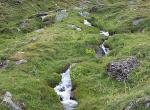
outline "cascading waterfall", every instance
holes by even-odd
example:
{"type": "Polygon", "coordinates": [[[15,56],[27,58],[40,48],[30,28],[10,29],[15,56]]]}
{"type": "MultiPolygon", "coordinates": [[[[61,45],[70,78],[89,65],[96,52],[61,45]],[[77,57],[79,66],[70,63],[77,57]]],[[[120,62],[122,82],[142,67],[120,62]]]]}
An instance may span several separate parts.
{"type": "Polygon", "coordinates": [[[60,84],[55,87],[54,89],[57,94],[58,95],[59,95],[61,99],[61,103],[63,104],[64,108],[64,110],[73,110],[78,104],[78,102],[74,100],[71,99],[71,94],[72,90],[71,92],[72,88],[72,84],[70,76],[70,71],[73,65],[72,65],[66,70],[67,71],[61,74],[62,76],[62,78],[60,84]]]}
{"type": "MultiPolygon", "coordinates": [[[[106,48],[104,45],[104,41],[100,46],[102,49],[105,55],[107,55],[109,52],[109,48],[106,48]]],[[[101,31],[100,30],[100,34],[106,37],[109,37],[109,32],[101,31]]]]}
{"type": "Polygon", "coordinates": [[[100,46],[105,54],[106,56],[109,52],[109,48],[106,48],[104,45],[104,43],[101,45],[100,46]]]}

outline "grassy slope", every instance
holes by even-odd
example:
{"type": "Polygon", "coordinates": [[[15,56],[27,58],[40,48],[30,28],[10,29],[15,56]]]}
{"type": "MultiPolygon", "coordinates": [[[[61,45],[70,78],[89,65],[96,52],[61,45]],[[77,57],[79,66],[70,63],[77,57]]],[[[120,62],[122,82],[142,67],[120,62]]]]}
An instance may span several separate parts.
{"type": "MultiPolygon", "coordinates": [[[[44,32],[39,34],[34,32],[26,34],[25,33],[13,34],[11,38],[10,35],[2,34],[0,38],[2,43],[0,45],[0,56],[7,55],[11,61],[9,67],[6,69],[0,69],[0,76],[0,92],[1,96],[6,90],[12,92],[14,100],[22,101],[26,103],[27,110],[57,110],[62,109],[59,99],[52,88],[48,86],[48,81],[55,83],[60,82],[60,77],[59,73],[62,72],[65,67],[68,63],[79,62],[72,70],[71,76],[75,87],[74,93],[79,103],[79,107],[76,109],[83,110],[120,110],[130,101],[139,97],[150,95],[149,83],[150,83],[149,67],[150,55],[149,33],[150,23],[146,21],[150,21],[149,13],[149,9],[150,5],[148,1],[140,1],[133,5],[127,5],[127,3],[114,1],[105,1],[107,6],[100,8],[97,13],[93,13],[89,18],[95,27],[87,27],[83,25],[83,18],[79,17],[76,11],[69,9],[69,17],[61,22],[55,24],[49,27],[44,28],[44,32]],[[139,68],[133,72],[129,78],[129,80],[126,84],[118,82],[108,77],[106,73],[106,64],[110,61],[125,58],[132,55],[136,55],[139,61],[139,68]],[[105,42],[111,49],[109,55],[99,59],[95,58],[94,48],[102,42],[102,36],[99,35],[99,28],[106,29],[104,30],[118,33],[105,42]],[[28,63],[21,65],[15,65],[14,59],[14,55],[17,51],[21,51],[25,52],[26,59],[28,60],[28,63]],[[145,20],[138,26],[132,27],[132,20],[139,16],[144,16],[145,20]],[[80,32],[67,28],[66,24],[75,24],[81,27],[83,31],[80,32]],[[37,41],[29,43],[33,36],[39,37],[37,41]],[[139,32],[139,28],[147,30],[143,33],[139,32]],[[134,33],[127,33],[127,30],[133,30],[134,33]],[[110,16],[106,20],[105,18],[106,14],[110,16]],[[94,20],[90,19],[93,16],[94,20]],[[117,19],[121,17],[121,20],[117,19]],[[136,8],[136,10],[132,9],[136,8]]],[[[7,25],[3,24],[2,27],[9,26],[18,22],[19,18],[14,20],[7,25]]],[[[0,106],[0,109],[5,110],[5,107],[0,106]]],[[[36,12],[31,12],[28,16],[36,12]]],[[[25,19],[27,16],[22,15],[25,19]]],[[[50,5],[42,5],[46,7],[50,5]]],[[[40,0],[38,4],[41,4],[40,0]]]]}

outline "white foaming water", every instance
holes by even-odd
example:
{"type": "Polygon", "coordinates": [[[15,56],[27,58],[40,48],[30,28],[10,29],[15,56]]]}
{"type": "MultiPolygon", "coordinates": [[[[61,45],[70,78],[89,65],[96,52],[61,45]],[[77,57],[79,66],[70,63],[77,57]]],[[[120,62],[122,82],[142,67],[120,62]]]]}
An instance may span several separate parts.
{"type": "Polygon", "coordinates": [[[109,36],[109,32],[101,31],[100,30],[100,34],[106,36],[104,37],[108,37],[109,36]]]}
{"type": "Polygon", "coordinates": [[[84,20],[84,25],[91,26],[92,26],[91,23],[86,20],[84,20]]]}
{"type": "Polygon", "coordinates": [[[63,104],[64,108],[64,110],[73,110],[78,104],[78,102],[74,100],[71,99],[71,96],[72,84],[70,76],[70,72],[71,68],[73,65],[71,65],[66,71],[65,73],[62,73],[62,78],[60,84],[55,87],[54,89],[58,96],[59,95],[60,96],[62,100],[61,103],[63,104]]]}
{"type": "Polygon", "coordinates": [[[109,48],[105,48],[104,44],[103,43],[100,47],[102,48],[106,56],[109,52],[109,48]]]}

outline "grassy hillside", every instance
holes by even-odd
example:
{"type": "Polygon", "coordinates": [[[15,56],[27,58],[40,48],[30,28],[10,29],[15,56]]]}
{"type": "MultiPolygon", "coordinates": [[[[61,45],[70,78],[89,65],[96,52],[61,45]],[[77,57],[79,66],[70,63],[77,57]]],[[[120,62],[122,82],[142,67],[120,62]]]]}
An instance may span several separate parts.
{"type": "MultiPolygon", "coordinates": [[[[8,67],[4,69],[0,69],[0,97],[7,91],[10,91],[13,95],[13,100],[17,101],[24,102],[26,106],[26,110],[62,110],[62,105],[60,102],[59,98],[52,88],[60,82],[61,75],[59,74],[64,71],[67,65],[73,63],[77,63],[77,65],[72,69],[71,74],[74,90],[73,92],[76,99],[79,103],[77,110],[122,110],[130,102],[150,95],[150,90],[149,86],[150,80],[150,43],[149,45],[150,39],[150,4],[149,0],[133,0],[133,2],[129,2],[126,0],[91,0],[91,3],[85,3],[86,7],[85,11],[90,11],[91,7],[96,6],[98,11],[89,14],[91,15],[87,19],[92,23],[93,27],[88,27],[83,24],[84,18],[78,15],[79,11],[74,9],[75,6],[79,7],[80,2],[71,0],[67,1],[55,0],[23,0],[22,4],[18,5],[14,4],[13,0],[5,0],[0,2],[0,56],[5,57],[10,61],[8,67]],[[126,58],[130,56],[136,56],[138,60],[139,65],[137,69],[133,71],[126,83],[116,81],[107,75],[106,66],[110,61],[114,61],[126,58]],[[31,24],[32,29],[29,31],[23,31],[19,32],[15,31],[21,21],[30,17],[36,14],[40,11],[55,11],[64,7],[70,15],[67,18],[60,22],[55,23],[49,26],[44,27],[40,19],[33,18],[31,24]],[[95,58],[95,48],[104,41],[104,37],[98,33],[101,29],[111,33],[111,37],[105,41],[105,45],[110,48],[110,53],[106,56],[99,58],[95,58]],[[17,59],[15,55],[18,52],[24,52],[23,58],[27,60],[27,63],[20,65],[16,65],[15,62],[17,59]],[[68,24],[74,24],[83,30],[79,32],[68,27],[68,24]],[[136,25],[134,25],[133,21],[142,18],[142,21],[136,25]],[[40,33],[33,31],[39,28],[43,28],[45,30],[40,33]],[[32,42],[33,37],[38,39],[32,42]]],[[[147,110],[142,103],[133,108],[135,110],[147,110]]],[[[0,110],[7,110],[7,106],[1,105],[0,110]]]]}

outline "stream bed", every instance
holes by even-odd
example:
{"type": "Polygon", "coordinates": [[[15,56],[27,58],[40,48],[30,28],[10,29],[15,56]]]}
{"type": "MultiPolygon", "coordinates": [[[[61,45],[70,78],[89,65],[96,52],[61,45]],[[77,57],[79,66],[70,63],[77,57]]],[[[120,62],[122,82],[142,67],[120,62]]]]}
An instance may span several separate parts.
{"type": "Polygon", "coordinates": [[[62,76],[61,81],[59,84],[60,85],[57,85],[54,89],[58,96],[60,96],[61,102],[63,104],[64,108],[64,110],[73,110],[78,104],[79,103],[75,100],[73,100],[71,99],[72,89],[72,84],[70,74],[71,69],[73,65],[70,65],[68,69],[63,73],[60,75],[62,76]]]}

